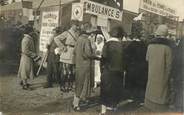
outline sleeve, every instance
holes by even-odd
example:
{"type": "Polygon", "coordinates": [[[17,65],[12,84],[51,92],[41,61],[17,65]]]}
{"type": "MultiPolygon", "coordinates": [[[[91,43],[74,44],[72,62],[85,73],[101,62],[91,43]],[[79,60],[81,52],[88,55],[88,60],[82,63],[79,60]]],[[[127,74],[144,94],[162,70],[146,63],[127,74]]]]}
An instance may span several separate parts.
{"type": "Polygon", "coordinates": [[[93,56],[91,44],[89,40],[86,40],[83,44],[83,57],[87,59],[88,58],[92,58],[93,56]]]}
{"type": "Polygon", "coordinates": [[[103,47],[102,52],[101,65],[101,67],[103,67],[105,63],[105,61],[107,57],[107,45],[106,43],[103,47]]]}
{"type": "Polygon", "coordinates": [[[149,59],[149,49],[150,49],[148,45],[146,56],[146,61],[150,60],[149,59]]]}
{"type": "Polygon", "coordinates": [[[55,37],[54,40],[58,47],[62,48],[66,45],[64,45],[64,39],[65,41],[68,35],[68,32],[66,31],[61,34],[55,37]]]}
{"type": "Polygon", "coordinates": [[[165,67],[167,73],[170,74],[172,62],[173,59],[172,52],[171,48],[167,47],[169,48],[166,48],[165,55],[165,62],[166,66],[165,64],[166,69],[165,67]]]}
{"type": "Polygon", "coordinates": [[[76,59],[77,47],[76,47],[78,43],[79,42],[76,42],[73,53],[73,61],[75,65],[76,63],[76,59]]]}
{"type": "Polygon", "coordinates": [[[166,48],[165,55],[165,71],[169,77],[169,82],[168,80],[169,84],[168,82],[169,86],[169,94],[170,92],[169,101],[171,101],[172,102],[174,98],[175,94],[174,91],[175,93],[174,88],[175,90],[174,86],[175,87],[174,81],[175,79],[173,75],[172,74],[171,68],[172,66],[173,56],[172,52],[173,53],[171,48],[167,47],[169,48],[166,48]]]}
{"type": "Polygon", "coordinates": [[[31,57],[33,59],[37,57],[36,53],[30,50],[30,46],[33,45],[30,41],[31,40],[27,40],[23,38],[22,45],[22,53],[28,56],[29,57],[31,57]]]}

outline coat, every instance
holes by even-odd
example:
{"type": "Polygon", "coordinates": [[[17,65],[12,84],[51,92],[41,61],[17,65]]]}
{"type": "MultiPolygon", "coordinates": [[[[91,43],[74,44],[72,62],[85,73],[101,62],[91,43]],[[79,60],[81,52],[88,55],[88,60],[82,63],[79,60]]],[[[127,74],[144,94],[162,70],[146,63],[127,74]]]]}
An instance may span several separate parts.
{"type": "Polygon", "coordinates": [[[74,60],[76,68],[76,82],[75,80],[76,85],[75,88],[76,86],[75,92],[76,96],[82,99],[85,99],[89,97],[91,93],[91,89],[93,88],[94,82],[94,67],[92,57],[93,59],[94,55],[90,41],[88,38],[88,35],[84,34],[82,34],[77,41],[74,52],[74,60]]]}
{"type": "Polygon", "coordinates": [[[116,38],[110,38],[105,44],[103,48],[102,57],[102,61],[101,59],[102,64],[102,68],[101,85],[101,98],[102,104],[107,106],[110,107],[116,106],[118,104],[122,97],[123,85],[123,73],[124,69],[123,56],[122,43],[116,38]]]}
{"type": "MultiPolygon", "coordinates": [[[[95,62],[95,74],[94,72],[95,76],[95,82],[100,82],[101,73],[100,66],[100,62],[101,61],[97,60],[95,62]]],[[[101,54],[95,54],[100,57],[101,57],[102,51],[104,44],[102,41],[100,44],[96,44],[98,43],[94,44],[96,45],[96,51],[94,52],[98,52],[101,54]]]]}
{"type": "Polygon", "coordinates": [[[148,62],[148,80],[146,89],[145,98],[146,99],[156,104],[160,104],[163,105],[168,104],[169,96],[169,83],[170,75],[172,60],[172,46],[170,41],[164,38],[155,38],[157,39],[153,39],[149,45],[147,50],[146,59],[148,62]]]}
{"type": "Polygon", "coordinates": [[[74,54],[73,50],[74,51],[75,44],[77,40],[78,36],[76,32],[75,32],[71,29],[67,31],[66,31],[59,35],[54,38],[55,42],[60,49],[63,49],[61,48],[66,47],[67,49],[67,51],[66,52],[62,52],[60,55],[60,62],[66,63],[69,64],[74,64],[73,59],[74,61],[73,57],[74,59],[73,55],[74,57],[73,52],[74,54]]]}
{"type": "Polygon", "coordinates": [[[30,35],[25,34],[23,40],[22,38],[21,47],[21,55],[20,64],[18,72],[18,77],[20,77],[22,79],[34,78],[35,74],[34,76],[34,59],[38,57],[37,56],[35,52],[36,52],[35,49],[35,47],[33,39],[30,35]]]}
{"type": "Polygon", "coordinates": [[[147,80],[147,63],[145,59],[146,57],[146,53],[147,49],[146,44],[142,41],[132,41],[126,46],[128,47],[123,48],[124,50],[124,61],[126,65],[126,73],[127,71],[126,78],[126,88],[132,88],[137,90],[138,89],[144,89],[145,91],[147,80]]]}
{"type": "Polygon", "coordinates": [[[173,100],[176,111],[184,111],[184,107],[183,103],[184,99],[184,73],[183,68],[184,70],[184,53],[182,53],[184,50],[184,39],[181,39],[179,44],[177,48],[176,46],[175,53],[175,59],[173,63],[174,70],[173,68],[172,73],[172,75],[174,79],[172,80],[174,81],[173,84],[173,93],[174,91],[173,97],[174,99],[173,100]]]}

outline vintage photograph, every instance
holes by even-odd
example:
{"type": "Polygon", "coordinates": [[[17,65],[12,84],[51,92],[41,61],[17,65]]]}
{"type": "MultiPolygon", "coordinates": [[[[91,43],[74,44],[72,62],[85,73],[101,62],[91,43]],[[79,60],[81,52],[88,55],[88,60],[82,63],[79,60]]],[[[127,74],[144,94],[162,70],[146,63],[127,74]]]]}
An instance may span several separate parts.
{"type": "Polygon", "coordinates": [[[184,0],[0,0],[0,115],[184,115],[184,38],[184,0]]]}

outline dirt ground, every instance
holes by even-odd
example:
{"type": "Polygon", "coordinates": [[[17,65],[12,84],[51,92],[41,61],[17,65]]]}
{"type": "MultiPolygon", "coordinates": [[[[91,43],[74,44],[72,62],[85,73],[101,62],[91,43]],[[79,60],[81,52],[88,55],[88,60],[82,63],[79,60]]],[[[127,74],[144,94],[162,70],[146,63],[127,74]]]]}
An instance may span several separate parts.
{"type": "MultiPolygon", "coordinates": [[[[71,107],[71,105],[73,98],[73,92],[66,93],[62,93],[59,89],[59,87],[56,83],[53,88],[46,88],[48,89],[43,88],[43,86],[46,82],[46,75],[41,75],[33,80],[30,81],[31,85],[33,89],[32,91],[28,91],[21,89],[23,88],[19,85],[19,81],[16,76],[17,70],[17,65],[13,65],[11,62],[7,63],[2,63],[1,61],[0,68],[0,109],[3,113],[15,115],[15,113],[26,113],[26,115],[38,113],[41,114],[62,112],[63,113],[74,113],[74,112],[71,107]]],[[[100,89],[98,88],[93,91],[91,102],[89,106],[83,105],[85,109],[85,112],[96,114],[100,112],[99,91],[100,89]]],[[[124,103],[122,104],[126,103],[128,102],[122,102],[124,103]]],[[[19,115],[23,115],[25,114],[21,114],[19,115]]]]}
{"type": "MultiPolygon", "coordinates": [[[[34,90],[29,91],[23,90],[21,86],[20,87],[19,82],[16,76],[17,68],[17,66],[10,63],[9,64],[1,63],[0,66],[0,111],[3,112],[3,115],[65,115],[69,114],[74,115],[72,114],[87,115],[98,115],[100,111],[100,103],[99,99],[100,89],[98,88],[93,91],[91,100],[89,105],[81,104],[82,108],[83,108],[83,112],[77,113],[79,112],[74,112],[71,106],[73,98],[73,92],[66,93],[62,93],[59,89],[59,87],[56,83],[53,88],[46,88],[48,89],[43,88],[43,86],[46,82],[46,75],[41,75],[33,80],[30,81],[32,89],[34,90]]],[[[135,113],[128,113],[126,114],[126,112],[133,112],[142,107],[141,99],[135,100],[124,99],[119,105],[118,111],[116,113],[121,115],[123,112],[125,115],[135,115],[135,113]]],[[[115,114],[115,113],[109,113],[110,115],[115,114]]],[[[0,115],[2,115],[1,112],[0,115]]]]}

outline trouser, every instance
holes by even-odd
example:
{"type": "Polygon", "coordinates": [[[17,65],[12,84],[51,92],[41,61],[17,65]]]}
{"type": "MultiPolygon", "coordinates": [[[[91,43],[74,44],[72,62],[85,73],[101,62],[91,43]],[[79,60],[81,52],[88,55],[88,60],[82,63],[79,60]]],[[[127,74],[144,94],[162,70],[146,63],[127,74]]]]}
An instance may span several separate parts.
{"type": "Polygon", "coordinates": [[[54,81],[55,81],[55,82],[59,80],[59,76],[58,71],[59,63],[57,62],[56,61],[53,54],[50,54],[48,58],[47,71],[47,75],[48,73],[47,78],[48,85],[52,85],[54,81]]]}
{"type": "Polygon", "coordinates": [[[60,66],[60,86],[64,87],[66,82],[70,84],[68,85],[72,85],[72,83],[74,80],[75,79],[74,66],[73,64],[69,64],[63,63],[61,61],[60,66]]]}
{"type": "Polygon", "coordinates": [[[75,107],[79,106],[80,98],[75,95],[74,94],[73,106],[75,107]]]}

